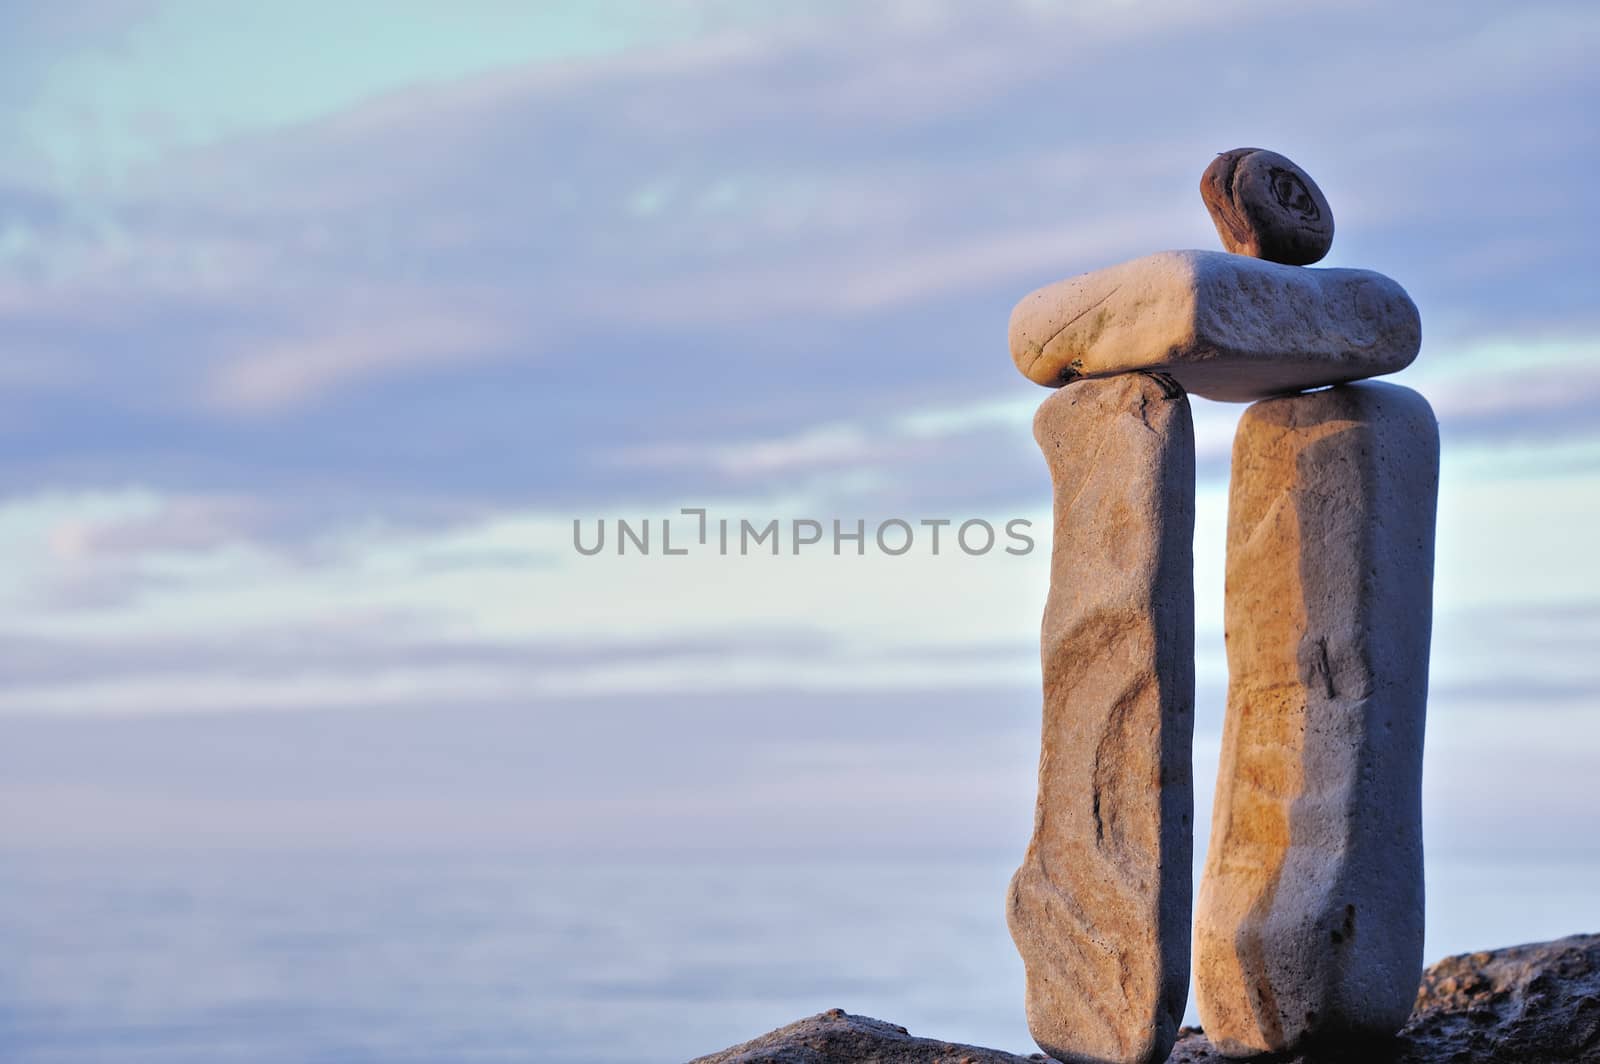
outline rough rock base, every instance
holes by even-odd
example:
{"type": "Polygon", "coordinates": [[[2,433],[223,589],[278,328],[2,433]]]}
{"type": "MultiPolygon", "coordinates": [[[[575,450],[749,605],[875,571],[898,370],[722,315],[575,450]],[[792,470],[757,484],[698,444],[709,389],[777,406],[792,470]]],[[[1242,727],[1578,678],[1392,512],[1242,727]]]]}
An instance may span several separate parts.
{"type": "MultiPolygon", "coordinates": [[[[1449,957],[1427,970],[1410,1019],[1398,1038],[1307,1056],[1275,1058],[1275,1064],[1533,1064],[1600,1061],[1600,934],[1587,934],[1544,943],[1449,957]]],[[[900,1027],[834,1009],[716,1054],[696,1059],[695,1064],[1035,1064],[1044,1059],[914,1037],[900,1027]]],[[[1173,1064],[1220,1064],[1224,1061],[1199,1030],[1185,1027],[1170,1059],[1173,1064]]]]}

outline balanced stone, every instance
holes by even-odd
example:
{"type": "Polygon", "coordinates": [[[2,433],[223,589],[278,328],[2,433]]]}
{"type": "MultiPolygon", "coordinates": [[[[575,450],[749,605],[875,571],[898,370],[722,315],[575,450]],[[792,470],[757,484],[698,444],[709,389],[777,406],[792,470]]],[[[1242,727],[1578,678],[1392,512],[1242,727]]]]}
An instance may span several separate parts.
{"type": "Polygon", "coordinates": [[[1254,148],[1241,148],[1222,153],[1207,167],[1200,181],[1200,193],[1227,251],[1289,265],[1307,265],[1321,260],[1331,247],[1334,231],[1333,213],[1319,188],[1306,172],[1281,154],[1254,148]]]}
{"type": "Polygon", "coordinates": [[[1049,466],[1055,494],[1051,583],[1042,625],[1043,730],[1034,834],[1008,892],[1008,926],[1026,967],[1028,1023],[1038,1045],[1058,1061],[1153,1062],[1166,1059],[1182,1017],[1188,989],[1192,834],[1191,749],[1194,693],[1192,544],[1195,482],[1193,428],[1186,395],[1166,377],[1134,374],[1065,387],[1040,405],[1033,427],[1049,466]]]}
{"type": "Polygon", "coordinates": [[[1024,376],[1047,387],[1134,371],[1155,371],[1174,377],[1188,392],[1219,400],[1245,401],[1395,372],[1412,363],[1420,347],[1421,329],[1417,309],[1400,285],[1379,273],[1352,269],[1304,269],[1221,252],[1188,250],[1162,252],[1052,284],[1025,297],[1012,312],[1009,331],[1011,355],[1024,376]]]}
{"type": "Polygon", "coordinates": [[[1241,418],[1234,445],[1227,539],[1225,621],[1230,683],[1214,815],[1195,921],[1197,1000],[1204,1031],[1221,1051],[1240,1056],[1394,1033],[1408,1018],[1421,974],[1424,911],[1420,789],[1431,616],[1433,553],[1439,453],[1436,422],[1427,401],[1407,388],[1364,382],[1255,404],[1241,418]]]}

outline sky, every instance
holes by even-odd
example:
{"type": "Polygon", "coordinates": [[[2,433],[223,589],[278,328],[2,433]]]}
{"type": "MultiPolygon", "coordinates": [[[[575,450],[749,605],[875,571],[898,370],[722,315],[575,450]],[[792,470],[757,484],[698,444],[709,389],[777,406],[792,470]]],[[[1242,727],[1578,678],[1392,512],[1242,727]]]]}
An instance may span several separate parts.
{"type": "MultiPolygon", "coordinates": [[[[1287,153],[1319,181],[1338,223],[1329,265],[1378,269],[1409,289],[1425,323],[1421,357],[1396,378],[1433,402],[1444,442],[1426,788],[1430,854],[1599,856],[1590,775],[1600,755],[1600,312],[1595,301],[1597,12],[1589,3],[882,3],[621,2],[525,5],[232,4],[0,3],[0,548],[0,846],[529,847],[600,853],[1015,849],[1026,843],[1038,742],[1038,624],[1048,581],[1049,483],[1029,427],[1044,391],[1016,374],[1005,345],[1010,306],[1041,284],[1166,248],[1217,248],[1197,182],[1215,152],[1249,144],[1287,153]],[[791,521],[853,522],[1031,521],[1035,550],[981,553],[790,551],[791,521]],[[688,507],[720,519],[782,522],[781,554],[661,553],[661,521],[680,547],[698,531],[688,507]],[[650,555],[614,553],[617,519],[655,526],[650,555]],[[574,549],[573,522],[614,535],[593,557],[574,549]]],[[[1228,454],[1239,406],[1197,400],[1198,810],[1203,841],[1226,679],[1220,623],[1228,454]]]]}

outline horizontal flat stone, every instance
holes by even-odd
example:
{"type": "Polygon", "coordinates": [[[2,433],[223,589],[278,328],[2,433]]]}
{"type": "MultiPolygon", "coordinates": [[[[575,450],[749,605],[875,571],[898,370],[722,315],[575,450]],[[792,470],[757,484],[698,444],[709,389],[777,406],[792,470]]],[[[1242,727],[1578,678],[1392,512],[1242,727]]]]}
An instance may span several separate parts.
{"type": "Polygon", "coordinates": [[[1247,401],[1396,372],[1413,362],[1420,346],[1420,318],[1414,304],[1397,282],[1373,271],[1290,266],[1223,252],[1185,250],[1162,252],[1049,285],[1025,297],[1012,312],[1009,336],[1013,360],[1026,377],[1047,387],[1134,371],[1161,372],[1174,378],[1189,392],[1216,400],[1247,401]]]}

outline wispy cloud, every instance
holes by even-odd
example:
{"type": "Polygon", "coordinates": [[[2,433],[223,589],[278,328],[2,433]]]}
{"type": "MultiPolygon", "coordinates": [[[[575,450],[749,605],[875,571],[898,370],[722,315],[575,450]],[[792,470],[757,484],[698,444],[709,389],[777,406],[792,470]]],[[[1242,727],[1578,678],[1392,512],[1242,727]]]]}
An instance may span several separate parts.
{"type": "Polygon", "coordinates": [[[504,348],[510,338],[501,324],[477,318],[405,311],[398,313],[388,307],[373,306],[368,320],[339,323],[305,337],[243,344],[250,352],[219,366],[203,393],[207,400],[224,410],[242,413],[261,413],[296,406],[323,396],[338,387],[348,387],[365,377],[420,367],[448,365],[483,358],[489,352],[504,348]]]}
{"type": "MultiPolygon", "coordinates": [[[[1232,78],[1234,67],[1204,58],[1238,48],[1243,24],[1264,47],[1241,76],[1290,86],[1295,120],[1320,132],[1310,148],[1341,213],[1340,261],[1391,269],[1423,299],[1429,322],[1457,336],[1489,309],[1517,320],[1592,320],[1586,303],[1546,280],[1582,268],[1582,251],[1544,206],[1578,196],[1584,168],[1550,149],[1518,115],[1531,108],[1559,118],[1563,86],[1584,75],[1566,45],[1538,60],[1522,45],[1491,51],[1493,41],[1578,40],[1586,16],[1578,9],[1478,12],[1369,38],[1365,16],[1335,5],[1295,13],[1296,38],[1363,36],[1362,77],[1331,77],[1351,63],[1349,50],[1312,51],[1293,66],[1266,46],[1291,24],[1266,4],[1198,15],[1142,5],[988,9],[981,17],[938,6],[919,16],[858,11],[825,19],[757,23],[553,62],[547,57],[346,99],[344,109],[172,151],[85,210],[23,221],[35,266],[64,277],[50,286],[13,272],[7,283],[13,305],[54,306],[55,320],[161,297],[180,318],[120,320],[124,350],[163,363],[176,326],[222,364],[189,399],[281,413],[383,380],[539,347],[574,353],[602,345],[614,380],[650,373],[670,332],[678,371],[714,386],[714,362],[737,349],[768,383],[788,368],[761,358],[780,329],[836,375],[846,365],[861,400],[881,395],[909,366],[904,357],[857,357],[862,347],[949,331],[952,299],[967,309],[951,341],[995,359],[1009,299],[1033,283],[1158,248],[1213,242],[1192,187],[1200,160],[1230,137],[1273,133],[1285,110],[1236,91],[1241,110],[1225,123],[1196,122],[1185,85],[1232,78]],[[446,278],[450,291],[415,326],[363,324],[327,312],[327,294],[355,284],[396,309],[446,278]],[[1518,209],[1497,194],[1521,145],[1554,161],[1536,175],[1542,191],[1518,209]],[[1409,98],[1430,139],[1403,137],[1367,117],[1381,99],[1409,98]],[[1053,103],[1091,98],[1105,84],[1126,84],[1113,121],[1104,109],[1053,103]],[[1504,149],[1472,169],[1450,165],[1455,154],[1491,138],[1504,149]],[[1017,39],[1065,56],[1061,64],[1016,62],[1017,39]],[[1419,54],[1408,35],[1427,32],[1431,46],[1419,54]],[[1472,216],[1469,244],[1457,219],[1472,216]]],[[[61,329],[59,360],[68,363],[100,354],[61,329]]],[[[952,364],[940,370],[944,388],[967,388],[979,376],[952,364]]]]}

